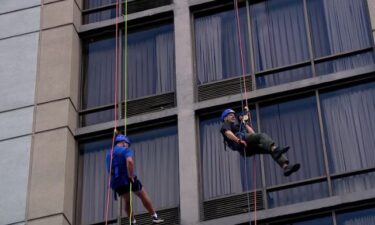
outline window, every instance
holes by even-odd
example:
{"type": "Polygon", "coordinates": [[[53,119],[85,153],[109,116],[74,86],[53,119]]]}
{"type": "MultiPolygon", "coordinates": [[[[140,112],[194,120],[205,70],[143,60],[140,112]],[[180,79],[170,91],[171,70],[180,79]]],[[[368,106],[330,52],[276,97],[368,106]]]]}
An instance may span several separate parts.
{"type": "MultiPolygon", "coordinates": [[[[83,24],[98,22],[111,19],[116,18],[116,4],[117,0],[84,0],[84,8],[82,13],[83,15],[83,24]]],[[[127,13],[129,14],[149,9],[171,4],[173,0],[155,0],[151,1],[145,0],[128,0],[127,3],[128,4],[127,9],[127,13]]],[[[119,4],[122,9],[122,14],[125,14],[125,0],[118,0],[119,4]]]]}
{"type": "MultiPolygon", "coordinates": [[[[135,172],[147,190],[156,209],[179,207],[178,145],[177,136],[177,128],[173,126],[163,128],[150,130],[139,133],[130,134],[132,144],[131,148],[134,150],[135,172]]],[[[79,198],[78,207],[81,211],[78,216],[79,224],[92,224],[104,221],[107,173],[105,167],[105,158],[106,152],[110,149],[112,138],[104,139],[81,143],[80,148],[81,152],[80,157],[80,171],[79,198]]],[[[117,203],[111,199],[109,219],[115,219],[117,215],[117,203]]],[[[137,214],[146,211],[136,199],[134,202],[134,209],[137,214]]]]}
{"type": "MultiPolygon", "coordinates": [[[[324,125],[328,155],[330,173],[337,174],[348,173],[354,171],[363,170],[375,167],[375,154],[373,150],[375,143],[373,136],[375,129],[375,122],[373,118],[375,111],[375,83],[373,82],[344,88],[332,91],[324,92],[321,95],[322,114],[324,125]]],[[[373,173],[366,174],[335,179],[333,187],[335,194],[340,194],[348,192],[359,191],[374,188],[373,173]]]]}
{"type": "MultiPolygon", "coordinates": [[[[203,84],[236,76],[242,75],[240,60],[240,54],[237,27],[234,10],[229,10],[207,16],[197,17],[194,22],[195,36],[195,48],[197,63],[196,67],[197,79],[198,84],[203,84]]],[[[242,6],[239,10],[240,18],[241,36],[244,48],[244,60],[246,64],[246,73],[250,72],[249,56],[248,35],[246,20],[246,8],[242,6]]]]}
{"type": "Polygon", "coordinates": [[[337,225],[364,225],[375,224],[375,208],[369,208],[371,209],[366,209],[352,212],[342,213],[338,213],[337,216],[337,225]]]}
{"type": "MultiPolygon", "coordinates": [[[[173,25],[169,23],[161,23],[156,26],[130,31],[128,35],[127,67],[128,69],[126,85],[126,90],[123,72],[120,72],[118,83],[121,93],[119,101],[123,102],[125,89],[127,92],[127,99],[130,101],[170,93],[175,91],[175,67],[174,32],[173,25]]],[[[115,53],[116,44],[115,35],[111,35],[89,38],[84,41],[84,65],[83,84],[81,122],[82,127],[94,124],[113,120],[114,99],[115,53]]],[[[159,110],[160,107],[155,106],[150,103],[142,102],[142,112],[155,110],[159,110]]],[[[173,103],[168,102],[163,105],[164,109],[175,105],[173,95],[172,98],[173,103]]],[[[124,53],[122,53],[122,58],[121,65],[124,66],[124,53]]],[[[154,99],[152,102],[156,103],[159,101],[154,99]]],[[[138,107],[133,105],[132,110],[138,107]]],[[[139,112],[133,114],[139,114],[139,112]]]]}
{"type": "MultiPolygon", "coordinates": [[[[343,71],[374,64],[374,58],[372,45],[373,41],[367,4],[365,0],[268,0],[255,3],[249,0],[247,5],[241,7],[239,12],[246,69],[246,75],[255,76],[256,88],[263,88],[313,77],[343,71]],[[252,69],[250,65],[255,65],[252,69]]],[[[241,75],[237,32],[236,26],[235,10],[227,10],[204,15],[200,12],[195,15],[195,43],[197,84],[199,85],[241,75]]]]}
{"type": "MultiPolygon", "coordinates": [[[[246,160],[237,152],[232,150],[228,147],[224,148],[224,144],[222,135],[220,132],[221,127],[220,114],[217,113],[202,117],[200,120],[200,134],[201,164],[202,172],[203,194],[204,200],[209,200],[214,198],[232,194],[238,194],[248,190],[252,190],[254,185],[254,179],[252,171],[253,169],[253,158],[247,158],[246,160]]],[[[256,126],[255,111],[251,111],[253,125],[254,129],[256,126]]],[[[260,175],[260,161],[258,156],[256,161],[257,170],[260,175]]],[[[258,187],[261,185],[261,176],[257,176],[256,182],[258,187]]]]}

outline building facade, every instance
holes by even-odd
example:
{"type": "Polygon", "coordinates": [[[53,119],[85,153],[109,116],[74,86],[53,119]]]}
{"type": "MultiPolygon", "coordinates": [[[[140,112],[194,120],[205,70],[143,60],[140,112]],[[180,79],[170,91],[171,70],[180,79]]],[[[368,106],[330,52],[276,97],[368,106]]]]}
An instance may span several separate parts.
{"type": "MultiPolygon", "coordinates": [[[[129,135],[135,152],[136,171],[150,195],[160,216],[166,220],[165,224],[223,224],[247,224],[278,225],[324,225],[360,225],[375,224],[375,118],[375,59],[374,52],[375,2],[371,0],[253,0],[231,1],[196,0],[135,0],[117,5],[115,0],[1,0],[0,5],[0,177],[0,225],[84,225],[105,224],[106,188],[105,153],[111,146],[114,127],[129,135]],[[289,159],[302,165],[301,170],[287,179],[269,156],[263,155],[244,159],[236,152],[225,149],[220,132],[220,113],[228,107],[240,112],[246,102],[250,107],[251,124],[256,131],[268,133],[280,145],[290,145],[289,159]]],[[[120,209],[121,203],[111,198],[109,204],[109,224],[127,224],[126,216],[120,209]]],[[[151,224],[150,218],[137,200],[134,207],[139,224],[151,224]]]]}

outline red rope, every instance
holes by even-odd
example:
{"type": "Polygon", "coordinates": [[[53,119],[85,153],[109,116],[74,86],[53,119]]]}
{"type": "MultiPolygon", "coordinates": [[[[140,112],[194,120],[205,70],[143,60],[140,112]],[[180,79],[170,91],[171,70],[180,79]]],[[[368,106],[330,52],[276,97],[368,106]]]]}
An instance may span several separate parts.
{"type": "Polygon", "coordinates": [[[119,46],[118,29],[119,7],[119,0],[116,0],[116,30],[115,43],[116,41],[115,48],[115,64],[114,85],[114,129],[110,154],[110,161],[108,177],[107,186],[106,204],[105,211],[105,225],[109,224],[108,223],[109,205],[110,199],[110,195],[111,189],[110,191],[111,175],[112,171],[113,151],[115,142],[115,138],[117,130],[117,121],[118,117],[117,112],[117,97],[118,87],[119,65],[118,67],[119,61],[119,49],[118,51],[119,46]]]}
{"type": "MultiPolygon", "coordinates": [[[[242,93],[241,93],[244,100],[245,98],[245,104],[247,108],[248,109],[249,109],[248,104],[248,100],[246,86],[246,78],[245,73],[246,75],[243,53],[243,48],[241,35],[240,22],[239,10],[238,5],[238,0],[234,0],[235,11],[237,28],[237,32],[239,44],[240,55],[241,67],[242,71],[243,87],[244,94],[242,93]]],[[[256,198],[256,159],[254,156],[253,163],[253,175],[254,191],[253,189],[254,197],[254,224],[257,225],[257,211],[256,207],[257,203],[256,198]]],[[[251,115],[249,110],[248,112],[249,116],[248,114],[250,124],[251,126],[251,115]]],[[[250,214],[250,210],[249,208],[249,212],[250,214]]]]}

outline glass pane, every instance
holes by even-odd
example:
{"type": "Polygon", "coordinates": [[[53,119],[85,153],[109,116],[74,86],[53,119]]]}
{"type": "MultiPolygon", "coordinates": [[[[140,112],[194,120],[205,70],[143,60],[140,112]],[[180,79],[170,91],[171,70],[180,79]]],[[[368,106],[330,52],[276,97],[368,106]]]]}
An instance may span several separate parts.
{"type": "Polygon", "coordinates": [[[95,8],[102,6],[108,5],[109,4],[116,3],[117,0],[84,0],[84,9],[88,9],[95,8]]]}
{"type": "Polygon", "coordinates": [[[357,192],[373,189],[375,188],[375,173],[367,173],[369,174],[364,174],[347,177],[333,180],[333,189],[334,195],[341,195],[346,193],[357,192]]]}
{"type": "Polygon", "coordinates": [[[273,68],[289,65],[309,59],[309,55],[304,17],[303,1],[299,0],[271,0],[251,5],[250,10],[250,14],[252,17],[252,32],[255,51],[256,71],[261,71],[273,68]]]}
{"type": "Polygon", "coordinates": [[[300,80],[312,77],[312,75],[311,66],[305,66],[303,67],[297,68],[275,73],[265,75],[256,77],[256,84],[258,89],[264,88],[291,82],[300,80]]]}
{"type": "Polygon", "coordinates": [[[297,187],[287,189],[268,193],[268,203],[270,208],[278,207],[280,206],[292,204],[309,201],[317,199],[324,198],[329,196],[327,182],[319,183],[297,187]]]}
{"type": "Polygon", "coordinates": [[[131,100],[137,98],[174,91],[175,89],[175,61],[174,38],[174,29],[172,24],[168,24],[144,30],[133,32],[128,34],[128,52],[127,73],[128,77],[127,82],[127,98],[131,100]]]}
{"type": "Polygon", "coordinates": [[[358,211],[351,212],[345,213],[338,213],[336,217],[337,219],[337,225],[370,225],[375,224],[375,208],[369,208],[371,209],[366,209],[358,211]]]}
{"type": "Polygon", "coordinates": [[[307,220],[296,222],[290,222],[274,223],[269,224],[271,225],[319,225],[333,225],[333,222],[331,217],[321,217],[323,218],[318,218],[307,220]]]}
{"type": "Polygon", "coordinates": [[[114,5],[112,8],[106,9],[100,11],[90,12],[92,13],[83,14],[83,24],[85,24],[97,22],[111,19],[116,18],[116,8],[114,5]]]}
{"type": "Polygon", "coordinates": [[[85,109],[94,107],[104,105],[110,104],[114,102],[114,92],[115,54],[115,37],[108,37],[106,38],[99,38],[91,39],[86,42],[85,49],[84,77],[83,88],[83,101],[82,108],[85,109]]]}
{"type": "Polygon", "coordinates": [[[311,28],[313,46],[315,57],[320,57],[363,48],[370,47],[372,42],[370,22],[366,0],[308,0],[309,19],[311,28]]]}
{"type": "MultiPolygon", "coordinates": [[[[238,34],[235,13],[234,9],[212,15],[196,18],[194,22],[194,26],[196,63],[197,83],[202,84],[235,76],[242,75],[238,34]]],[[[246,73],[250,73],[250,51],[248,38],[247,17],[245,6],[239,9],[241,37],[243,48],[243,53],[246,73]]]]}
{"type": "Polygon", "coordinates": [[[321,94],[322,113],[325,130],[329,164],[331,173],[347,172],[364,168],[375,167],[375,151],[372,150],[375,143],[374,135],[375,131],[375,122],[374,118],[375,110],[375,82],[350,87],[340,89],[321,94]]]}
{"type": "Polygon", "coordinates": [[[93,125],[99,123],[106,122],[114,120],[114,109],[109,109],[111,110],[105,110],[98,112],[86,114],[81,116],[81,126],[86,126],[93,125]]]}
{"type": "Polygon", "coordinates": [[[324,175],[324,162],[318,116],[316,100],[314,95],[309,97],[301,98],[273,104],[261,105],[260,110],[261,131],[272,137],[278,146],[284,146],[288,145],[292,148],[286,154],[292,164],[297,162],[301,164],[301,169],[296,173],[288,177],[283,177],[283,171],[275,161],[270,156],[266,155],[265,158],[266,184],[271,186],[287,182],[305,179],[324,175]]]}
{"type": "MultiPolygon", "coordinates": [[[[224,148],[224,141],[220,130],[222,125],[219,114],[214,114],[209,118],[204,118],[200,120],[200,143],[203,192],[204,200],[208,200],[213,198],[231,194],[238,194],[244,191],[254,189],[254,185],[256,181],[257,188],[261,186],[260,165],[259,155],[255,158],[256,173],[254,177],[254,157],[244,158],[237,152],[232,150],[228,147],[224,148]]],[[[255,111],[253,109],[251,112],[253,127],[256,127],[255,111]]]]}
{"type": "Polygon", "coordinates": [[[369,65],[374,64],[375,61],[373,52],[365,52],[367,53],[362,53],[347,57],[340,58],[320,63],[316,64],[316,72],[317,76],[329,74],[338,72],[346,70],[349,70],[369,65]]]}

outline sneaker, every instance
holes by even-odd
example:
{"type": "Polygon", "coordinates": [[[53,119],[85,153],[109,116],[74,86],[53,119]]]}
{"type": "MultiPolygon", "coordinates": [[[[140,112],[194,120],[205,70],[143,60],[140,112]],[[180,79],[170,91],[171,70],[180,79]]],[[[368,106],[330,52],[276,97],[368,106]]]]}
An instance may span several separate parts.
{"type": "Polygon", "coordinates": [[[280,158],[282,154],[286,153],[289,149],[290,147],[288,146],[286,146],[282,148],[278,147],[272,152],[272,154],[275,159],[279,159],[280,158]]]}
{"type": "Polygon", "coordinates": [[[298,164],[290,165],[288,165],[288,166],[284,168],[284,176],[289,176],[293,173],[299,170],[300,168],[300,164],[296,163],[298,164]]]}
{"type": "Polygon", "coordinates": [[[164,221],[164,220],[159,218],[155,216],[153,216],[152,219],[153,223],[157,224],[165,222],[164,221]]]}

